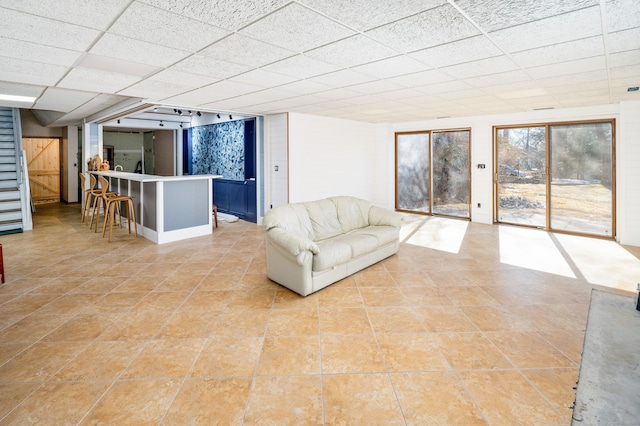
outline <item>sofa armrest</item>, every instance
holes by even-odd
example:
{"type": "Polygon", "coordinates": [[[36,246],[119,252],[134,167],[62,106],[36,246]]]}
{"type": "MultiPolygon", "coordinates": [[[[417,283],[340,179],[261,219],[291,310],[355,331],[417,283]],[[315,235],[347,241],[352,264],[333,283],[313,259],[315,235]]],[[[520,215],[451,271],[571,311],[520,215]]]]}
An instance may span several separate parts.
{"type": "Polygon", "coordinates": [[[319,254],[319,248],[316,243],[309,239],[304,238],[291,234],[280,228],[272,228],[266,233],[274,243],[295,257],[303,252],[308,251],[314,254],[319,254]]]}
{"type": "Polygon", "coordinates": [[[392,226],[399,229],[402,225],[402,219],[400,215],[396,212],[376,206],[372,206],[369,211],[369,225],[378,226],[392,226]]]}

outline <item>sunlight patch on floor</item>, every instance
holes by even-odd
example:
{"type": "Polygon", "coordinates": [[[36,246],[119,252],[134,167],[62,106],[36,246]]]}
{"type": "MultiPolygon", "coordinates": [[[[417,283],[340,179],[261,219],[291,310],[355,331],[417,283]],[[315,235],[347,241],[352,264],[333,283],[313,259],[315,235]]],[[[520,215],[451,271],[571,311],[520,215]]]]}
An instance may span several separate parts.
{"type": "Polygon", "coordinates": [[[405,243],[452,253],[459,253],[463,241],[466,233],[469,222],[462,220],[457,220],[445,218],[430,217],[405,243]]]}
{"type": "Polygon", "coordinates": [[[554,236],[584,277],[589,283],[635,292],[640,281],[640,260],[626,250],[614,241],[589,238],[585,237],[558,234],[554,236]]]}
{"type": "Polygon", "coordinates": [[[505,226],[501,226],[499,230],[499,239],[500,261],[506,264],[568,277],[575,278],[575,275],[559,249],[557,248],[549,234],[540,230],[505,226]]]}

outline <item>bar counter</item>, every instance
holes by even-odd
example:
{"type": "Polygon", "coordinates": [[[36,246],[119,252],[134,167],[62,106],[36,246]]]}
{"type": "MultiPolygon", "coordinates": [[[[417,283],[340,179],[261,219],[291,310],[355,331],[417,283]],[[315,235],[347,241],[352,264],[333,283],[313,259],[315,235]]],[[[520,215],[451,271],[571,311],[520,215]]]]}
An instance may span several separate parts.
{"type": "Polygon", "coordinates": [[[160,244],[201,236],[212,234],[212,207],[213,203],[212,194],[212,179],[222,177],[217,175],[160,176],[125,172],[107,171],[92,171],[93,175],[106,177],[109,181],[109,190],[133,197],[139,234],[155,243],[160,244]]]}

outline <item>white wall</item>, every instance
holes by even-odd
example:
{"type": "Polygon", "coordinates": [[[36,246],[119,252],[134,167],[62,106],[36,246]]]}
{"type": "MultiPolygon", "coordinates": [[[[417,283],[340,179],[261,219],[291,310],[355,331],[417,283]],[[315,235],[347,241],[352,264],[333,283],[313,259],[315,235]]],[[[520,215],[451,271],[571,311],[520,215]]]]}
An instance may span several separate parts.
{"type": "MultiPolygon", "coordinates": [[[[377,192],[376,183],[378,178],[377,161],[378,148],[377,129],[375,124],[295,113],[289,113],[289,202],[299,202],[319,199],[337,195],[349,195],[370,200],[382,199],[377,192]]],[[[389,188],[383,188],[383,192],[387,192],[389,188]]]]}
{"type": "Polygon", "coordinates": [[[640,101],[620,103],[620,119],[618,123],[617,142],[617,160],[616,164],[617,176],[618,217],[617,228],[620,243],[629,245],[640,246],[640,189],[640,101]]]}
{"type": "Polygon", "coordinates": [[[265,158],[266,160],[264,178],[266,180],[265,201],[265,211],[272,207],[287,204],[289,199],[288,188],[288,113],[269,115],[264,117],[265,135],[265,158]],[[277,166],[278,170],[274,170],[277,166]]]}

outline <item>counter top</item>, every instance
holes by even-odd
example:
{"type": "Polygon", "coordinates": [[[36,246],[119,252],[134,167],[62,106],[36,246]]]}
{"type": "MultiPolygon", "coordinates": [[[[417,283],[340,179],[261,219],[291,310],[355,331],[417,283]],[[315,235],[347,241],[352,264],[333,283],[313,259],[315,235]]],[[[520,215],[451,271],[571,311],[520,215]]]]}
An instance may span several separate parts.
{"type": "Polygon", "coordinates": [[[108,177],[131,180],[131,181],[146,182],[169,181],[176,181],[195,180],[208,179],[221,178],[221,175],[193,175],[171,176],[163,176],[125,172],[118,172],[110,170],[111,171],[91,171],[90,173],[100,176],[108,177]]]}

